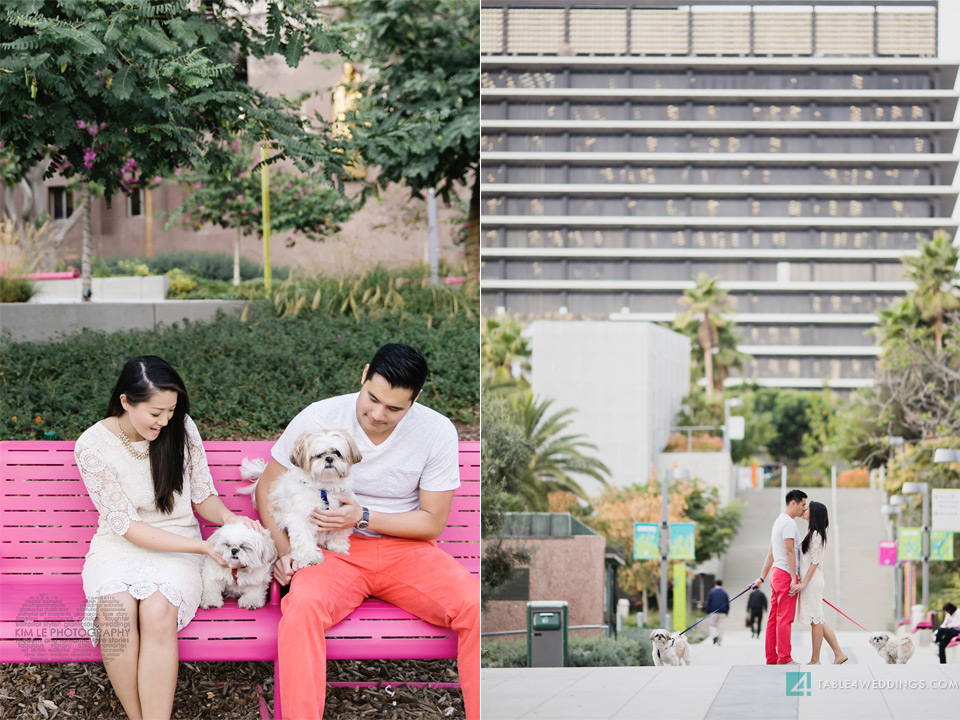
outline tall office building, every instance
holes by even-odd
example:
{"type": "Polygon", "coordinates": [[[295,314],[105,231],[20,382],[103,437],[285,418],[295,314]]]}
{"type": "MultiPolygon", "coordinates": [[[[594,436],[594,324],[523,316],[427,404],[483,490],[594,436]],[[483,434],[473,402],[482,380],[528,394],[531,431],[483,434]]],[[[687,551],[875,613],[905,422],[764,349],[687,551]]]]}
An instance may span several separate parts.
{"type": "Polygon", "coordinates": [[[681,309],[678,300],[700,272],[719,279],[731,298],[743,350],[754,357],[744,374],[768,386],[818,388],[827,379],[834,388],[849,389],[870,383],[877,353],[870,330],[879,311],[910,289],[900,260],[937,229],[954,236],[956,108],[956,63],[937,59],[937,2],[926,0],[896,2],[674,2],[666,1],[482,0],[482,75],[483,311],[490,316],[501,309],[526,321],[561,317],[668,321],[681,309]]]}

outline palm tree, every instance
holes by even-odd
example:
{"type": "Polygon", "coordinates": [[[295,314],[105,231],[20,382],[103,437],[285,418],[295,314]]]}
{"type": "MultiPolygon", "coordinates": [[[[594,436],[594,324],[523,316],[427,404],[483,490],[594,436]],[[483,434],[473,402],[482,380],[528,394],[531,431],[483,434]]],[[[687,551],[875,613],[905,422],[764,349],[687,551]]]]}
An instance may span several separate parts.
{"type": "Polygon", "coordinates": [[[522,336],[522,329],[518,323],[507,318],[499,319],[490,318],[481,337],[482,384],[486,390],[507,390],[528,385],[523,373],[529,372],[531,368],[529,361],[531,354],[528,340],[522,336]],[[520,377],[516,380],[513,375],[514,365],[518,365],[521,371],[520,377]]]}
{"type": "Polygon", "coordinates": [[[960,277],[956,269],[960,253],[943,231],[937,231],[931,241],[921,242],[919,246],[920,256],[906,258],[904,262],[908,266],[907,275],[916,282],[917,287],[912,294],[913,301],[925,320],[933,325],[937,353],[941,353],[943,349],[944,318],[947,313],[960,307],[960,298],[956,295],[955,283],[960,277]]]}
{"type": "Polygon", "coordinates": [[[572,475],[588,476],[606,486],[610,471],[602,461],[583,452],[590,450],[597,450],[596,446],[578,434],[563,434],[572,421],[569,416],[576,412],[572,407],[549,414],[550,408],[555,400],[535,398],[530,390],[514,395],[512,402],[515,418],[524,436],[534,449],[529,465],[523,474],[519,493],[531,509],[537,511],[546,511],[548,507],[548,493],[556,491],[570,492],[583,499],[589,497],[572,475]]]}
{"type": "Polygon", "coordinates": [[[703,352],[707,399],[712,402],[716,387],[714,377],[714,362],[713,351],[719,341],[718,335],[719,329],[727,324],[722,313],[729,310],[729,300],[726,292],[719,288],[719,278],[711,278],[702,273],[697,277],[695,288],[686,290],[679,302],[690,307],[675,323],[679,330],[697,322],[697,334],[703,352]]]}

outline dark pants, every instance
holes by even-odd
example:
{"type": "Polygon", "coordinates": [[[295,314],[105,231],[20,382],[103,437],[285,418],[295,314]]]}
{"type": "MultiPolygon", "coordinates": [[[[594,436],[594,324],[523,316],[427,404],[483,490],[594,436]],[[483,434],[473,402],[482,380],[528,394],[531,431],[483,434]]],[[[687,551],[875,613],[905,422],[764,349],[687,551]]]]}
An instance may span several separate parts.
{"type": "Polygon", "coordinates": [[[762,626],[763,609],[759,610],[751,610],[750,617],[750,624],[751,632],[753,636],[759,637],[762,626]]]}
{"type": "Polygon", "coordinates": [[[945,656],[946,647],[952,639],[960,634],[960,630],[953,628],[939,628],[936,632],[935,639],[939,646],[939,658],[941,664],[946,664],[946,654],[945,656]]]}

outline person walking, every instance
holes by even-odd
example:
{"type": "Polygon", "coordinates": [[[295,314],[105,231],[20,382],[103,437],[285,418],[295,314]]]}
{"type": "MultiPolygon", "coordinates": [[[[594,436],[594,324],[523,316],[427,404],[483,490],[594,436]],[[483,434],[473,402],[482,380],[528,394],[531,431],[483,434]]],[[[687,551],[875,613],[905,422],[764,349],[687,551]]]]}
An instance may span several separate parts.
{"type": "Polygon", "coordinates": [[[949,602],[944,604],[942,609],[947,614],[943,622],[934,634],[934,639],[939,647],[939,656],[940,664],[946,664],[946,647],[952,639],[960,634],[960,613],[955,605],[949,602]]]}
{"type": "Polygon", "coordinates": [[[722,586],[722,579],[716,579],[714,588],[708,593],[705,610],[709,617],[708,624],[710,629],[709,633],[715,645],[722,645],[724,624],[729,612],[730,598],[722,586]]]}
{"type": "Polygon", "coordinates": [[[758,588],[753,590],[748,598],[747,606],[749,613],[751,633],[752,637],[759,638],[762,625],[763,614],[768,609],[768,603],[766,595],[758,588]]]}
{"type": "Polygon", "coordinates": [[[776,518],[771,531],[771,543],[759,577],[751,587],[758,588],[765,580],[769,572],[771,577],[771,591],[770,612],[766,626],[765,645],[766,665],[799,664],[791,658],[791,626],[796,612],[797,596],[789,591],[798,585],[797,569],[800,565],[800,532],[795,520],[806,510],[807,496],[803,491],[794,489],[788,492],[785,498],[786,504],[785,510],[776,518]]]}
{"type": "Polygon", "coordinates": [[[848,658],[841,650],[834,632],[826,622],[824,615],[823,602],[824,581],[822,568],[823,550],[827,540],[828,514],[826,506],[813,500],[801,516],[808,522],[808,531],[801,544],[801,581],[798,587],[790,589],[791,595],[799,596],[799,623],[811,624],[812,651],[810,665],[819,665],[822,643],[825,637],[834,653],[834,664],[843,664],[848,658]]]}

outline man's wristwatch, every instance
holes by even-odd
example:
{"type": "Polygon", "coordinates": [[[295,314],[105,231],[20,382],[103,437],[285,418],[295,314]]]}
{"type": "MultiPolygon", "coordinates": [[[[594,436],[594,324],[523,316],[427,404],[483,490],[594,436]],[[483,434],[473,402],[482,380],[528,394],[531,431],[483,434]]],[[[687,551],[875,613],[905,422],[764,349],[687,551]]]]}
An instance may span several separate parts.
{"type": "Polygon", "coordinates": [[[356,528],[360,530],[364,530],[368,527],[369,521],[369,511],[367,507],[362,507],[363,512],[362,517],[356,524],[356,528]]]}

